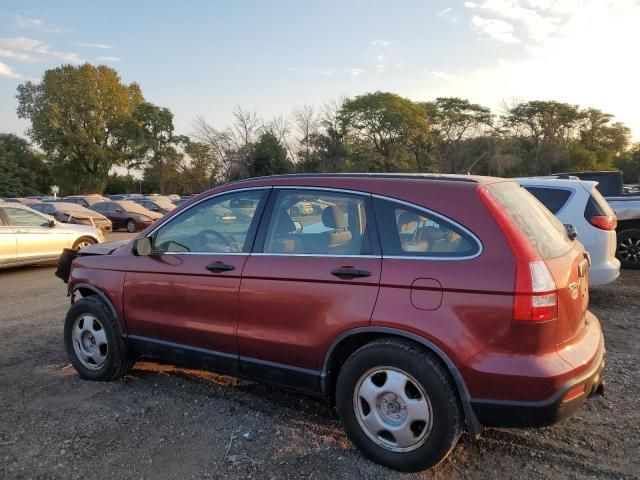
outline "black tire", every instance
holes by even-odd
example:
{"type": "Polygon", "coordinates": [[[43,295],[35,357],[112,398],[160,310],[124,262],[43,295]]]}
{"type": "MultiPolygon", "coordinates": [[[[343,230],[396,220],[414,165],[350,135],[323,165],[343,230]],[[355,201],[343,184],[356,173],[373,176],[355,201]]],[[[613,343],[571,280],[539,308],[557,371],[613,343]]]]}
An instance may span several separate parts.
{"type": "Polygon", "coordinates": [[[449,454],[457,442],[461,431],[462,417],[457,395],[446,372],[432,356],[414,345],[395,339],[383,339],[366,344],[350,356],[339,372],[336,389],[336,400],[337,410],[349,438],[365,456],[375,462],[400,471],[415,472],[435,466],[449,454]],[[407,373],[416,380],[427,394],[431,409],[431,420],[430,433],[424,435],[426,439],[413,450],[398,452],[381,445],[373,440],[360,424],[354,401],[354,392],[361,377],[377,367],[391,367],[407,373]]]}
{"type": "Polygon", "coordinates": [[[134,358],[121,334],[117,321],[106,304],[96,296],[90,296],[79,299],[72,304],[67,313],[64,328],[64,340],[67,353],[72,364],[82,378],[97,381],[106,381],[113,380],[125,374],[133,366],[134,358]],[[98,369],[87,368],[79,357],[74,346],[73,329],[77,319],[85,315],[91,315],[97,319],[106,336],[107,351],[105,363],[98,369]]]}
{"type": "Polygon", "coordinates": [[[618,233],[617,236],[617,240],[616,257],[620,260],[622,268],[629,269],[640,269],[640,229],[629,229],[618,233]]]}
{"type": "Polygon", "coordinates": [[[86,246],[96,244],[96,240],[90,237],[81,237],[73,244],[72,248],[75,250],[86,247],[86,246]]]}
{"type": "Polygon", "coordinates": [[[133,219],[127,219],[126,226],[125,225],[126,230],[130,233],[133,233],[137,231],[138,229],[136,221],[133,219]]]}

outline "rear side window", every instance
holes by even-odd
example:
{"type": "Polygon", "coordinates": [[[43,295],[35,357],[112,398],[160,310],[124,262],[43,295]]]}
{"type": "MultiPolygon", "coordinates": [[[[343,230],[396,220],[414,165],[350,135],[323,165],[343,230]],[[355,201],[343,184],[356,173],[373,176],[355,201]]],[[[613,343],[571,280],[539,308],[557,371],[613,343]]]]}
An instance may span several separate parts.
{"type": "Polygon", "coordinates": [[[478,253],[480,249],[478,242],[467,232],[437,214],[390,200],[376,199],[375,206],[384,256],[396,256],[451,257],[451,258],[472,256],[478,253]]]}
{"type": "Polygon", "coordinates": [[[590,196],[586,205],[584,215],[587,220],[593,217],[598,216],[615,216],[615,213],[610,206],[606,200],[598,190],[597,188],[593,188],[590,193],[590,196]]]}
{"type": "Polygon", "coordinates": [[[530,193],[515,182],[493,183],[485,188],[491,196],[506,212],[528,239],[531,245],[536,248],[543,259],[551,259],[563,255],[571,249],[572,244],[566,233],[566,229],[559,220],[530,193]]]}
{"type": "Polygon", "coordinates": [[[565,206],[571,195],[572,191],[570,190],[558,188],[549,188],[528,186],[524,186],[524,188],[537,198],[545,207],[555,214],[557,213],[565,206]]]}

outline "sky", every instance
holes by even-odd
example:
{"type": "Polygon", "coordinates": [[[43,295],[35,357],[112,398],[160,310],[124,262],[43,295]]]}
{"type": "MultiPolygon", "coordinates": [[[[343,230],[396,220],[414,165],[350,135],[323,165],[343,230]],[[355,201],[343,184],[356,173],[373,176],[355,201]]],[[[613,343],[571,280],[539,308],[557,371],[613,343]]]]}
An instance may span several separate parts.
{"type": "Polygon", "coordinates": [[[603,109],[631,128],[634,140],[640,140],[640,61],[640,0],[325,0],[127,1],[89,2],[85,1],[5,0],[0,5],[0,131],[23,135],[28,124],[16,117],[16,87],[22,82],[39,80],[45,70],[66,63],[106,64],[116,69],[125,83],[139,82],[146,100],[171,109],[178,134],[191,134],[193,120],[199,114],[218,129],[230,123],[235,107],[256,112],[265,119],[290,112],[302,104],[321,105],[329,100],[379,90],[390,91],[420,102],[442,96],[459,96],[489,107],[496,112],[517,101],[550,99],[603,109]]]}

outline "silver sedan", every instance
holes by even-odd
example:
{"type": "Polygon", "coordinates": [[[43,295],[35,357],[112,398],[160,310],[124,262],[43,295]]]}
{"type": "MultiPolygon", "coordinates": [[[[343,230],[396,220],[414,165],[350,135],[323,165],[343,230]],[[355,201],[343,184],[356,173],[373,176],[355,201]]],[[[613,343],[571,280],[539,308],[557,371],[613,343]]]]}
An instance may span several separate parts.
{"type": "Polygon", "coordinates": [[[94,227],[81,225],[63,224],[48,216],[40,213],[26,206],[14,203],[0,203],[0,269],[9,267],[39,263],[59,258],[64,248],[70,248],[79,249],[91,244],[101,243],[105,240],[101,231],[94,227]]]}

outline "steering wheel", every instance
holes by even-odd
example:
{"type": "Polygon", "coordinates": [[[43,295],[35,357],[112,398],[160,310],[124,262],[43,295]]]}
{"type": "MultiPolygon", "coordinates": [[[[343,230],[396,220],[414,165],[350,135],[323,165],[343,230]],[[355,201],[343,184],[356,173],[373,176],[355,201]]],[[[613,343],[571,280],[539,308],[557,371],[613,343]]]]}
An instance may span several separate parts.
{"type": "Polygon", "coordinates": [[[239,249],[234,240],[229,238],[217,231],[210,229],[200,231],[197,235],[196,242],[199,251],[207,251],[209,247],[208,245],[207,236],[210,235],[216,237],[217,240],[225,246],[229,248],[229,252],[238,252],[239,249]]]}

